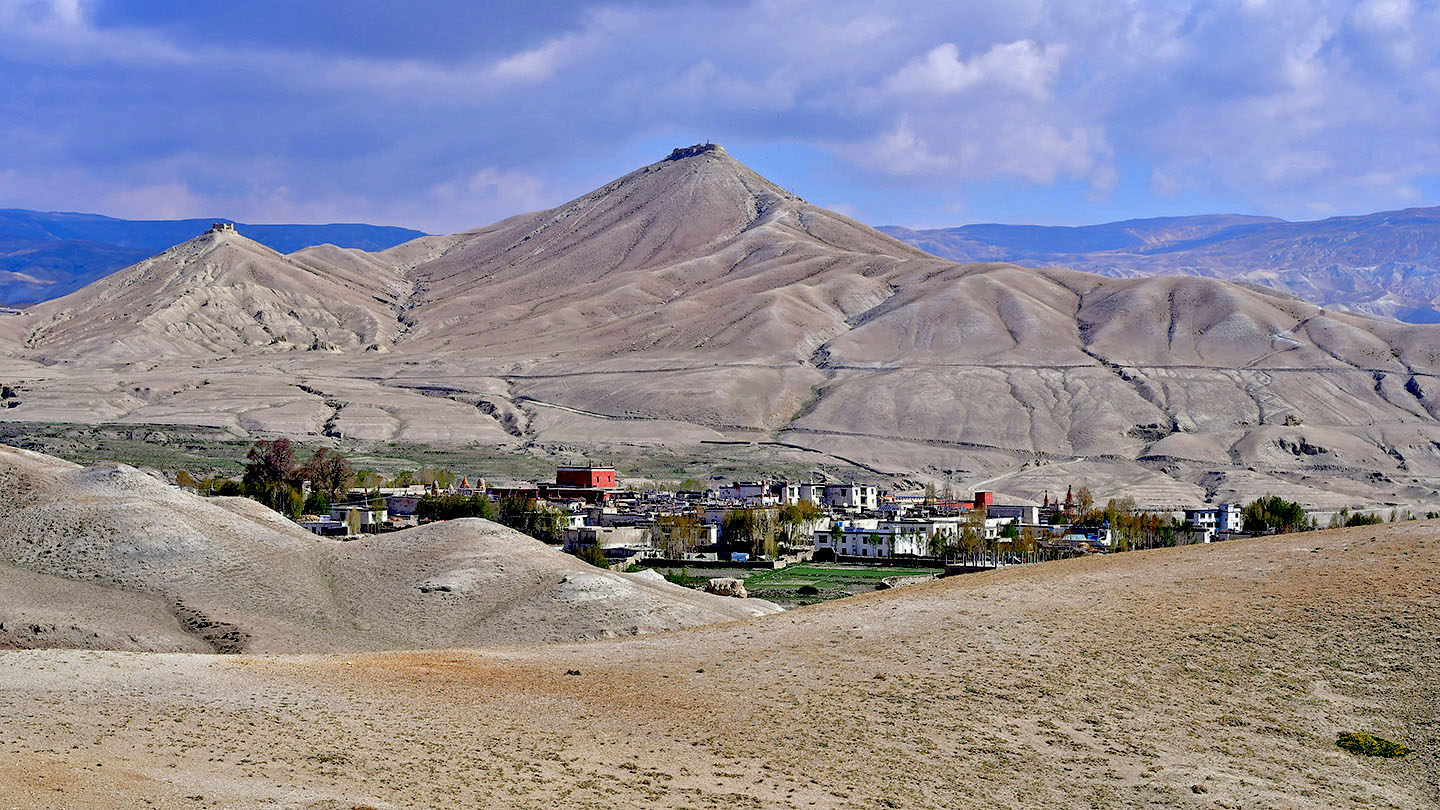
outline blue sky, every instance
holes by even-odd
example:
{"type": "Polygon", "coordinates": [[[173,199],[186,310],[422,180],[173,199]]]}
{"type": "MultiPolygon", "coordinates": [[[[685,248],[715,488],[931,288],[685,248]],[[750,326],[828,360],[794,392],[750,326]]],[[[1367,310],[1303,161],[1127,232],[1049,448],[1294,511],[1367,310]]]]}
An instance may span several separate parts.
{"type": "Polygon", "coordinates": [[[131,218],[223,216],[254,222],[366,221],[450,232],[563,202],[687,143],[711,139],[763,174],[809,200],[875,223],[923,227],[986,221],[1079,224],[1134,217],[1220,212],[1261,213],[1297,219],[1440,203],[1440,10],[1433,1],[1369,0],[1362,2],[1040,0],[952,3],[827,0],[595,3],[312,2],[174,3],[104,0],[0,0],[0,207],[90,211],[131,218]]]}

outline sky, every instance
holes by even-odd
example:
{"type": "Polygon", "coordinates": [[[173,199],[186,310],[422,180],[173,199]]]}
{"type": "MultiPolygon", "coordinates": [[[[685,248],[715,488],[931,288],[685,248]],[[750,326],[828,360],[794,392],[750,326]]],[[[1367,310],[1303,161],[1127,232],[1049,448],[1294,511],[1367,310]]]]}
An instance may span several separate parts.
{"type": "Polygon", "coordinates": [[[1201,213],[1246,213],[1305,219],[1440,203],[1440,9],[1435,1],[1009,0],[953,3],[828,0],[728,0],[613,3],[261,0],[235,4],[100,0],[0,0],[0,207],[93,212],[128,218],[224,217],[250,222],[370,222],[449,233],[562,203],[693,142],[715,141],[752,168],[805,199],[874,224],[936,227],[978,222],[1070,224],[1201,213]]]}

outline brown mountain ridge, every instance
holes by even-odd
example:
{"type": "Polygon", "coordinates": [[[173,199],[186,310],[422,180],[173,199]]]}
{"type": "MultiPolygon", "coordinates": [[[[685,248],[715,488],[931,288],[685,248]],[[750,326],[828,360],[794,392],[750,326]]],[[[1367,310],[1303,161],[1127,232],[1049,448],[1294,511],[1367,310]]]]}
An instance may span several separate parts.
{"type": "Polygon", "coordinates": [[[720,457],[717,442],[753,442],[778,456],[899,482],[941,479],[1035,497],[1073,481],[1167,505],[1276,492],[1321,507],[1437,500],[1440,329],[1330,311],[1281,293],[1197,277],[1113,278],[1065,270],[948,262],[792,195],[714,147],[680,151],[564,205],[458,234],[421,238],[379,253],[316,246],[284,257],[233,233],[206,234],[61,299],[0,319],[0,379],[22,394],[0,417],[10,421],[213,425],[243,436],[282,434],[349,441],[607,450],[689,447],[720,457]]]}

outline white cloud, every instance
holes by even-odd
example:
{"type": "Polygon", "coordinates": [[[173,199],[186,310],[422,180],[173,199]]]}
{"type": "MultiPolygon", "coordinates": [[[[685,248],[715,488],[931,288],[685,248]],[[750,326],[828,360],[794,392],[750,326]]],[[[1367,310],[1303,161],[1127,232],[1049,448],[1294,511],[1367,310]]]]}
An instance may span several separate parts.
{"type": "Polygon", "coordinates": [[[1413,7],[1410,0],[1367,0],[1357,6],[1354,17],[1357,24],[1365,28],[1383,30],[1403,29],[1410,24],[1413,13],[1413,7]]]}
{"type": "Polygon", "coordinates": [[[888,80],[889,87],[899,93],[928,93],[953,94],[987,83],[1010,88],[1036,99],[1044,99],[1056,75],[1064,49],[1060,46],[1043,46],[1029,40],[994,45],[987,51],[968,60],[961,60],[958,46],[953,43],[945,43],[935,47],[922,57],[908,64],[888,80]]]}

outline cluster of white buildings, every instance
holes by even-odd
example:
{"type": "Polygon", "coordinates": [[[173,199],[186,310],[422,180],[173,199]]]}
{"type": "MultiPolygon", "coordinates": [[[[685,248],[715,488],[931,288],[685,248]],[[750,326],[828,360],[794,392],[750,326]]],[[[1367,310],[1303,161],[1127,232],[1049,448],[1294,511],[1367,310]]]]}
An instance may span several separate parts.
{"type": "Polygon", "coordinates": [[[878,511],[880,507],[880,494],[877,486],[847,483],[749,482],[726,483],[710,492],[715,500],[762,507],[797,504],[807,500],[823,508],[848,511],[878,511]]]}
{"type": "MultiPolygon", "coordinates": [[[[963,501],[888,495],[873,485],[848,483],[742,481],[722,484],[703,492],[627,491],[619,489],[613,468],[588,465],[560,468],[555,484],[520,484],[471,487],[467,480],[447,490],[451,494],[521,495],[544,498],[564,513],[566,550],[597,546],[618,557],[656,556],[653,527],[665,516],[686,515],[696,518],[689,544],[697,555],[714,558],[722,546],[721,526],[727,514],[739,508],[787,506],[807,501],[819,507],[824,515],[808,524],[794,541],[843,558],[932,557],[940,546],[953,547],[967,525],[973,525],[991,545],[1012,525],[1017,533],[1028,530],[1040,544],[1082,551],[1105,551],[1114,547],[1110,528],[1069,526],[1053,521],[1056,514],[1071,515],[1069,494],[1064,505],[995,504],[993,493],[983,492],[963,501]],[[983,513],[983,524],[974,517],[978,509],[983,513]]],[[[335,505],[329,514],[301,523],[316,534],[352,535],[411,522],[420,499],[436,489],[417,486],[375,491],[386,502],[383,509],[372,508],[367,496],[359,493],[347,503],[335,505]]],[[[1240,531],[1244,522],[1240,505],[1232,503],[1185,509],[1181,543],[1208,542],[1240,531]]]]}

